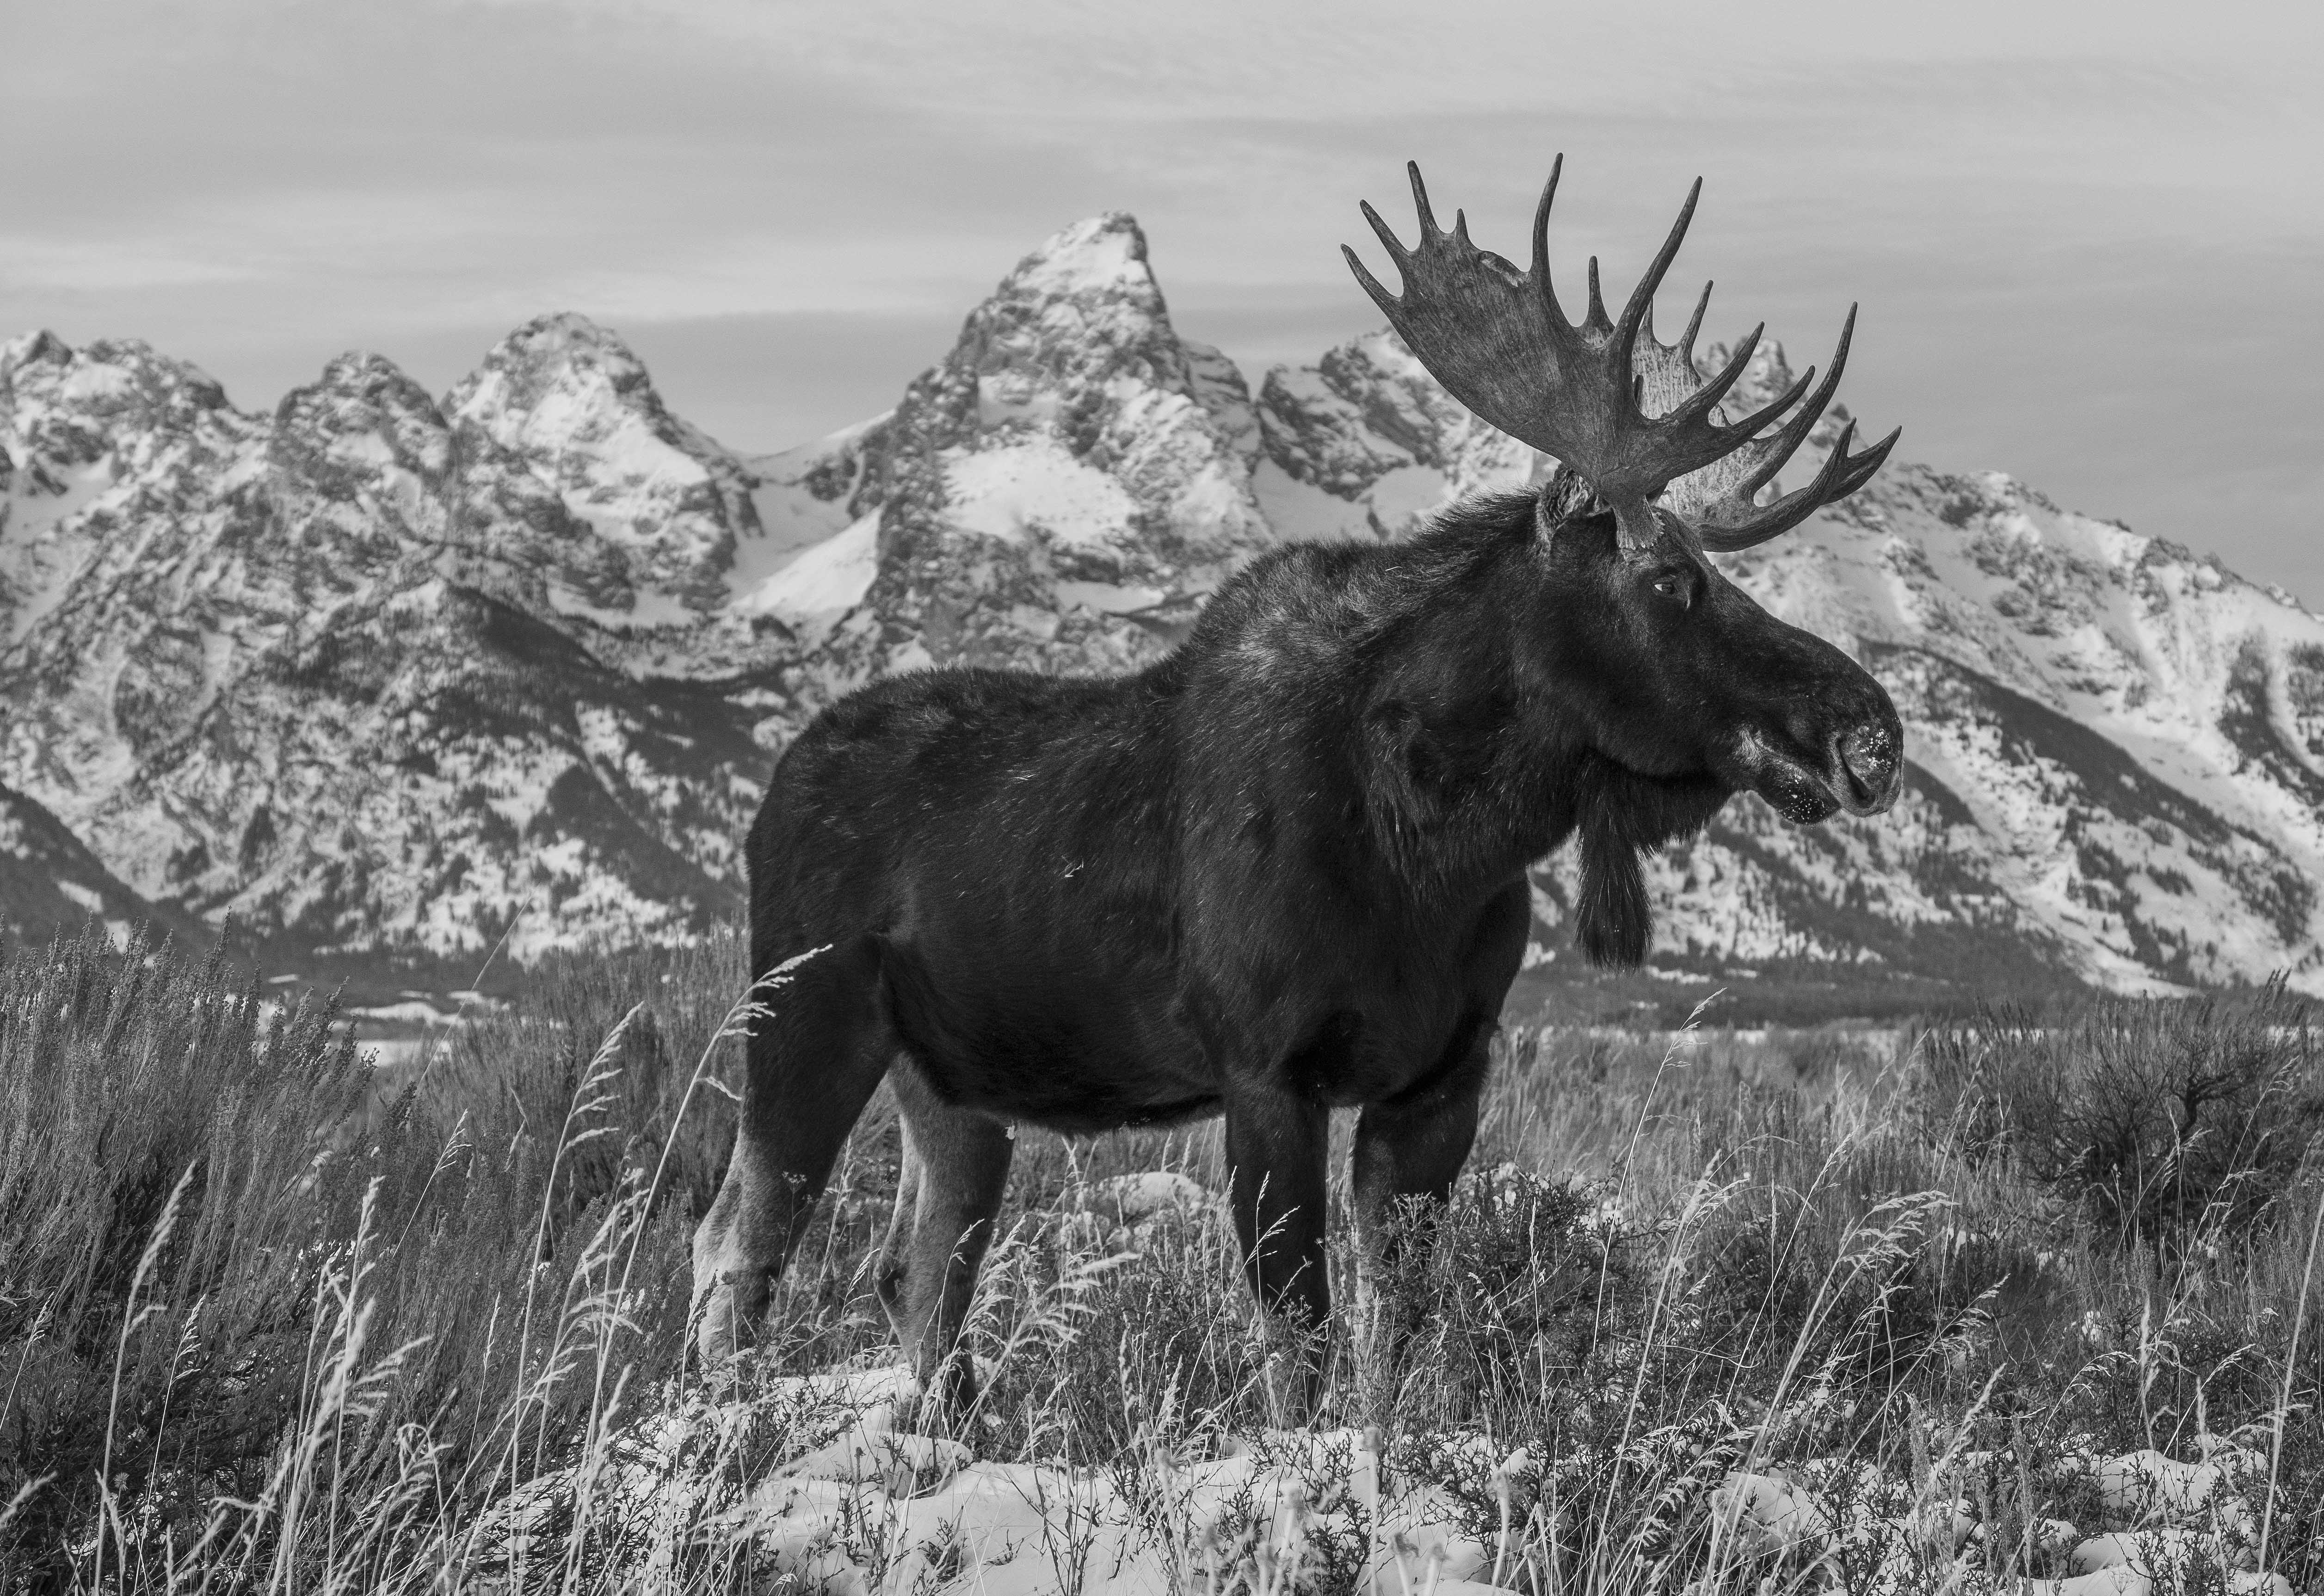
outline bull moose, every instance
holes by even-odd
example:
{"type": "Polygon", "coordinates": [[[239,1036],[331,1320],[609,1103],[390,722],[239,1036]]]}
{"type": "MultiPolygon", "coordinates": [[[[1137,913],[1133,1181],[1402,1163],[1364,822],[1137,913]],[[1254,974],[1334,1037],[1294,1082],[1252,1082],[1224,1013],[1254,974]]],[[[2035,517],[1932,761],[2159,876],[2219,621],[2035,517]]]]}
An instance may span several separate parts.
{"type": "MultiPolygon", "coordinates": [[[[1250,1283],[1268,1321],[1328,1324],[1324,1233],[1328,1112],[1358,1108],[1351,1183],[1360,1241],[1375,1260],[1399,1199],[1445,1197],[1471,1146],[1496,1021],[1529,935],[1528,865],[1579,838],[1578,942],[1601,965],[1640,963],[1651,928],[1640,854],[1696,832],[1738,790],[1754,790],[1793,823],[1886,810],[1902,781],[1902,727],[1886,693],[1844,651],[1767,613],[1706,558],[1770,540],[1868,481],[1896,437],[1851,454],[1852,423],[1808,482],[1775,497],[1765,491],[1820,420],[1843,372],[1854,308],[1821,385],[1811,371],[1775,401],[1731,422],[1720,407],[1752,358],[1757,331],[1706,382],[1692,354],[1710,287],[1678,345],[1654,337],[1650,303],[1690,224],[1701,180],[1618,319],[1609,319],[1591,260],[1585,319],[1569,323],[1551,283],[1546,230],[1562,156],[1537,206],[1527,272],[1437,226],[1415,165],[1419,242],[1408,250],[1368,204],[1362,209],[1403,276],[1394,295],[1348,250],[1354,273],[1424,365],[1474,414],[1561,463],[1540,488],[1467,499],[1404,542],[1280,548],[1223,584],[1176,650],[1137,674],[1084,680],[963,667],[918,671],[871,685],[824,710],[779,758],[747,843],[753,974],[817,949],[752,1026],[732,1165],[694,1242],[700,1350],[716,1359],[752,1331],[855,1121],[883,1078],[900,1109],[906,1166],[876,1290],[928,1391],[957,1410],[973,1387],[955,1343],[1001,1202],[1018,1124],[1076,1134],[1223,1114],[1231,1209],[1250,1283]]],[[[1320,1375],[1311,1358],[1296,1400],[1313,1401],[1320,1375]]]]}

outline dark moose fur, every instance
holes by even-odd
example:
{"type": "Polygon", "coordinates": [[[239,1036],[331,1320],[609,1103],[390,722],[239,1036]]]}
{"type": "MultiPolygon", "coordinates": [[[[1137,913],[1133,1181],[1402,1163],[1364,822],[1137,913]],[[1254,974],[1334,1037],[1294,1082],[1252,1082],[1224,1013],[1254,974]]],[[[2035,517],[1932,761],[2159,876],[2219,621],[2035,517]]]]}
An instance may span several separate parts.
{"type": "Polygon", "coordinates": [[[1370,1233],[1396,1198],[1444,1194],[1469,1150],[1491,1035],[1531,925],[1526,866],[1577,835],[1582,862],[1577,939],[1596,963],[1637,964],[1651,930],[1640,854],[1699,830],[1734,790],[1751,786],[1796,822],[1886,807],[1901,772],[1902,731],[1884,690],[1844,652],[1766,613],[1678,536],[1629,553],[1584,484],[1563,473],[1544,489],[1469,501],[1405,544],[1286,547],[1222,587],[1182,646],[1153,667],[1120,679],[1060,679],[970,668],[918,672],[868,687],[821,714],[781,758],[749,841],[754,973],[818,947],[752,1031],[736,1159],[696,1242],[706,1351],[720,1353],[759,1312],[855,1117],[890,1068],[914,1160],[881,1274],[882,1296],[925,1375],[962,1389],[949,1353],[1000,1196],[1015,1123],[1078,1133],[1225,1112],[1235,1219],[1264,1305],[1323,1323],[1323,1216],[1327,1110],[1360,1105],[1353,1176],[1359,1224],[1370,1233]]]}

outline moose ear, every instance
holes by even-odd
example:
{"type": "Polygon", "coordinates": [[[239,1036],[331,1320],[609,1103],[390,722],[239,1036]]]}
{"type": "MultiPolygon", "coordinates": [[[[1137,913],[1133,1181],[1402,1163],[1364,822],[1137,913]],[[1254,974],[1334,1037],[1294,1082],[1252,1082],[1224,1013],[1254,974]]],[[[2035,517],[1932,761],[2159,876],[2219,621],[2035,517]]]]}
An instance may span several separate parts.
{"type": "Polygon", "coordinates": [[[1536,538],[1548,544],[1562,529],[1587,521],[1602,518],[1610,522],[1616,518],[1614,510],[1599,498],[1590,483],[1569,466],[1560,466],[1536,491],[1535,523],[1536,538]]]}
{"type": "Polygon", "coordinates": [[[1597,514],[1611,513],[1610,508],[1600,501],[1590,482],[1571,467],[1560,464],[1536,492],[1536,520],[1545,532],[1565,521],[1597,514]]]}

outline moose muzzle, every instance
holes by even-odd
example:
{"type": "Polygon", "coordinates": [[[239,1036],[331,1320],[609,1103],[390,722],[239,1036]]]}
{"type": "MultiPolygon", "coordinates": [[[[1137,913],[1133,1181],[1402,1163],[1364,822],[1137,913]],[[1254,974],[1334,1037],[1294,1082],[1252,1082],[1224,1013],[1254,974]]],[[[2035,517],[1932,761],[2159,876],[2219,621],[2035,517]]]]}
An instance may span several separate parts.
{"type": "Polygon", "coordinates": [[[1868,816],[1884,812],[1894,805],[1902,789],[1902,735],[1892,716],[1857,725],[1835,736],[1831,743],[1826,774],[1827,787],[1840,806],[1854,816],[1868,816]]]}

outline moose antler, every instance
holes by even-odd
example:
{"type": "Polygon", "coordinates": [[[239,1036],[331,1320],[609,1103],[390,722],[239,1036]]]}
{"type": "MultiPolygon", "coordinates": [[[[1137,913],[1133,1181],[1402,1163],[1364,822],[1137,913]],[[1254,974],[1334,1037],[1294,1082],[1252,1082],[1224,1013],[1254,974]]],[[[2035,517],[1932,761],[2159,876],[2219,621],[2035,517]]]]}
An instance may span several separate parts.
{"type": "Polygon", "coordinates": [[[1702,188],[1698,178],[1669,235],[1617,321],[1608,318],[1594,256],[1588,265],[1589,313],[1579,326],[1568,322],[1551,283],[1546,227],[1563,163],[1559,155],[1536,211],[1531,269],[1522,273],[1507,259],[1472,244],[1461,211],[1450,234],[1438,229],[1416,162],[1407,164],[1421,231],[1417,246],[1408,251],[1368,202],[1360,208],[1402,273],[1403,295],[1389,294],[1351,248],[1342,249],[1357,278],[1423,364],[1455,397],[1484,420],[1574,468],[1614,510],[1624,547],[1642,548],[1660,536],[1657,497],[1709,550],[1732,551],[1766,540],[1865,484],[1885,460],[1899,433],[1852,457],[1853,422],[1848,425],[1813,482],[1761,507],[1754,499],[1806,439],[1829,402],[1843,370],[1855,313],[1852,306],[1828,376],[1788,421],[1762,436],[1810,387],[1813,367],[1770,403],[1733,423],[1722,423],[1720,403],[1747,369],[1765,328],[1762,323],[1708,382],[1693,365],[1693,343],[1711,294],[1707,282],[1681,342],[1664,346],[1652,334],[1652,300],[1683,241],[1702,188]]]}

